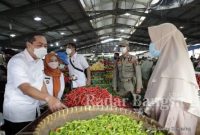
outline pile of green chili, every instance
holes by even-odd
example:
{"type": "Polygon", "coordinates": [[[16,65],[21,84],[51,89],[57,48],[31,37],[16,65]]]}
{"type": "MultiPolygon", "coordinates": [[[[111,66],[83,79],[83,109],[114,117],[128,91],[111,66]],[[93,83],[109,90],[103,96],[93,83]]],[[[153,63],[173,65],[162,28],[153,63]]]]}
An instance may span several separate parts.
{"type": "Polygon", "coordinates": [[[143,127],[143,122],[134,120],[124,115],[106,114],[102,115],[100,115],[92,119],[88,120],[75,120],[71,122],[66,122],[64,125],[64,126],[58,128],[50,131],[50,135],[165,135],[164,133],[155,129],[148,130],[143,127]]]}

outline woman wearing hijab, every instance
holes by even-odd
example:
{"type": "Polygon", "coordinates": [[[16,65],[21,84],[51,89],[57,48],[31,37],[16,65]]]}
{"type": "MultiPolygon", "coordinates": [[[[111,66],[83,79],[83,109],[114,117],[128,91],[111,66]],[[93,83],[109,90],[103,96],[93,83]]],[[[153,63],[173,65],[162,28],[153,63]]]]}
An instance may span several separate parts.
{"type": "Polygon", "coordinates": [[[62,96],[64,91],[65,85],[64,80],[64,76],[63,74],[58,67],[59,65],[59,59],[55,53],[52,52],[50,53],[45,56],[44,63],[45,82],[45,83],[47,87],[47,89],[50,95],[52,95],[58,98],[59,99],[61,99],[62,96]]]}
{"type": "Polygon", "coordinates": [[[147,99],[145,112],[152,118],[156,120],[164,127],[168,129],[176,135],[194,135],[195,133],[197,122],[198,117],[200,117],[200,104],[198,96],[198,90],[199,88],[195,76],[195,72],[192,64],[190,60],[185,40],[183,35],[173,24],[165,23],[157,26],[148,27],[148,31],[152,42],[149,47],[150,54],[155,57],[159,57],[158,61],[153,72],[149,81],[145,97],[147,99]]]}

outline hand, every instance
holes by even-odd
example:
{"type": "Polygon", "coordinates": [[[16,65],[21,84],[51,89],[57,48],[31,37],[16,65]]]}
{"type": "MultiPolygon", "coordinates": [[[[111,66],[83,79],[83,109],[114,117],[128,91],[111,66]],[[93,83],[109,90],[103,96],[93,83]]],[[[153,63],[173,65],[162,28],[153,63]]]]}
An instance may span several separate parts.
{"type": "Polygon", "coordinates": [[[141,88],[137,88],[136,90],[136,94],[140,94],[141,92],[141,88]]]}
{"type": "Polygon", "coordinates": [[[88,86],[92,85],[91,84],[91,79],[87,79],[86,84],[88,86]]]}
{"type": "Polygon", "coordinates": [[[48,97],[44,99],[47,101],[49,109],[53,112],[66,108],[67,107],[56,98],[52,96],[48,96],[48,97]]]}

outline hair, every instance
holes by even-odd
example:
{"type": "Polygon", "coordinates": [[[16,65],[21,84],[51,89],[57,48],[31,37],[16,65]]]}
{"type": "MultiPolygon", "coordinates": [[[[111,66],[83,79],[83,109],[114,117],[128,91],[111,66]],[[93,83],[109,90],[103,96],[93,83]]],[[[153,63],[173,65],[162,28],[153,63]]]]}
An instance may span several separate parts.
{"type": "Polygon", "coordinates": [[[35,36],[43,36],[45,35],[40,32],[35,32],[30,34],[26,37],[26,41],[25,42],[33,43],[35,40],[35,36]]]}
{"type": "Polygon", "coordinates": [[[76,49],[76,44],[71,42],[69,43],[67,43],[66,46],[69,45],[73,47],[73,49],[74,47],[76,51],[77,47],[76,49]]]}

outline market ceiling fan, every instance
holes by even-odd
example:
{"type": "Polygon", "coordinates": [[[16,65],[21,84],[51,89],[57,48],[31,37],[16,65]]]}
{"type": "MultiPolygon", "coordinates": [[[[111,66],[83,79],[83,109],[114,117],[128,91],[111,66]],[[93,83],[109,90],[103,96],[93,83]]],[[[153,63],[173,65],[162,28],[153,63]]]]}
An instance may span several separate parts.
{"type": "Polygon", "coordinates": [[[150,8],[154,10],[162,10],[174,8],[181,7],[190,3],[194,1],[195,0],[157,0],[159,1],[154,4],[150,5],[150,8]]]}

